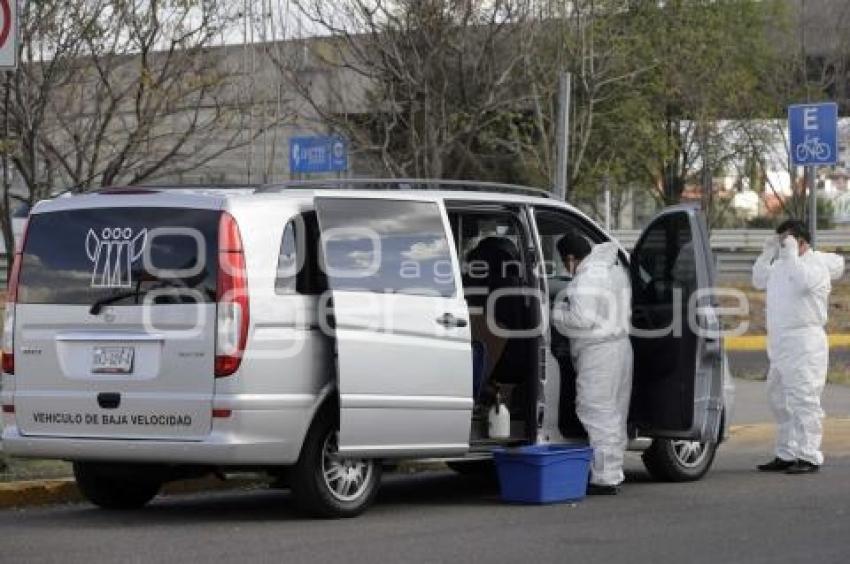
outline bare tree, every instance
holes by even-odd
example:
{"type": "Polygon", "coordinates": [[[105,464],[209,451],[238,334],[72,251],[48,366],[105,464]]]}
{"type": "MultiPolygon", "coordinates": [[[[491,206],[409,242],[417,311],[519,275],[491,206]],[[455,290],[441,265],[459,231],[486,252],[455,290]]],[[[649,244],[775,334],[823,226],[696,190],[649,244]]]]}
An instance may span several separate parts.
{"type": "Polygon", "coordinates": [[[359,153],[375,158],[383,170],[398,176],[463,177],[503,176],[500,165],[517,153],[517,129],[523,127],[521,116],[531,108],[531,94],[525,83],[526,50],[533,42],[534,27],[529,25],[529,4],[526,0],[465,1],[461,0],[344,0],[333,4],[316,0],[295,0],[295,4],[313,28],[326,37],[302,41],[309,60],[292,65],[293,58],[277,61],[281,70],[324,125],[348,136],[359,153]]]}
{"type": "Polygon", "coordinates": [[[48,177],[53,171],[42,163],[40,142],[47,118],[50,93],[67,81],[69,75],[65,64],[81,54],[81,42],[78,28],[65,24],[67,14],[78,13],[81,21],[89,23],[96,15],[103,4],[82,0],[72,0],[67,2],[26,2],[21,6],[19,16],[19,30],[18,59],[21,63],[15,72],[6,72],[3,101],[3,207],[0,221],[7,250],[11,251],[14,245],[11,221],[13,198],[30,203],[49,191],[48,177]],[[19,175],[24,188],[23,193],[12,194],[13,174],[19,175]]]}
{"type": "Polygon", "coordinates": [[[231,21],[215,2],[183,2],[155,0],[149,2],[112,2],[96,21],[97,33],[83,35],[86,56],[73,60],[73,78],[50,97],[51,130],[42,140],[45,158],[55,163],[72,185],[81,190],[91,186],[124,183],[135,184],[194,170],[250,140],[246,134],[252,101],[242,100],[221,48],[213,47],[214,42],[231,21]]]}
{"type": "MultiPolygon", "coordinates": [[[[6,141],[2,146],[6,170],[17,172],[22,188],[16,196],[31,204],[63,186],[82,191],[92,187],[150,182],[199,169],[226,153],[243,146],[264,132],[289,118],[289,112],[278,112],[260,127],[253,126],[255,100],[244,97],[245,77],[238,60],[233,60],[219,43],[239,16],[221,0],[50,0],[24,3],[21,10],[21,66],[7,79],[4,109],[6,141]]],[[[14,191],[8,179],[4,187],[3,230],[7,245],[11,243],[10,210],[14,191]]]]}
{"type": "Polygon", "coordinates": [[[627,127],[640,108],[634,104],[634,85],[639,77],[653,68],[654,62],[642,60],[637,53],[643,47],[630,16],[629,3],[622,0],[573,0],[565,2],[538,2],[535,19],[540,29],[533,49],[526,51],[527,85],[532,90],[533,126],[523,153],[531,175],[540,177],[543,184],[552,185],[554,181],[558,82],[562,72],[572,74],[570,117],[568,173],[571,199],[580,203],[599,218],[602,214],[599,205],[603,184],[609,188],[612,199],[612,209],[619,210],[630,196],[633,181],[637,175],[624,157],[635,154],[628,145],[634,141],[627,127]]]}

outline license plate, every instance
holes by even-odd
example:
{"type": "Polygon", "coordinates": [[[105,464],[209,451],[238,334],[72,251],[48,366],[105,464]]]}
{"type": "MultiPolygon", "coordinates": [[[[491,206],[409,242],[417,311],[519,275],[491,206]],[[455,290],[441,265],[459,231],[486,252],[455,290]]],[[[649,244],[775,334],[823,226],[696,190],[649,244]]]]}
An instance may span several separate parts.
{"type": "Polygon", "coordinates": [[[92,372],[98,374],[127,374],[132,372],[134,356],[134,347],[95,347],[93,351],[92,368],[92,372]]]}

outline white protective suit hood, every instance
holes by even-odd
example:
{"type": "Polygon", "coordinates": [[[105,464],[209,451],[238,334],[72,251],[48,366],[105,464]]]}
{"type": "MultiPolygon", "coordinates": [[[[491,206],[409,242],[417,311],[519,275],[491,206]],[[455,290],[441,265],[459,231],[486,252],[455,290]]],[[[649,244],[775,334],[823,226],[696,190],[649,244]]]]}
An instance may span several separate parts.
{"type": "Polygon", "coordinates": [[[594,246],[588,256],[579,264],[574,278],[556,302],[566,298],[569,308],[557,308],[553,313],[553,320],[556,326],[565,336],[580,339],[581,343],[574,343],[574,348],[590,341],[604,340],[619,337],[628,334],[630,323],[631,301],[631,283],[625,268],[619,260],[619,248],[614,242],[604,242],[594,246]]]}
{"type": "Polygon", "coordinates": [[[820,259],[822,263],[828,270],[831,280],[837,280],[842,277],[845,269],[845,261],[843,257],[834,253],[828,253],[817,251],[815,251],[815,255],[820,259]]]}
{"type": "Polygon", "coordinates": [[[615,243],[611,242],[603,242],[593,246],[590,253],[581,263],[578,268],[577,273],[583,270],[587,270],[593,266],[610,266],[617,262],[619,249],[615,243]]]}

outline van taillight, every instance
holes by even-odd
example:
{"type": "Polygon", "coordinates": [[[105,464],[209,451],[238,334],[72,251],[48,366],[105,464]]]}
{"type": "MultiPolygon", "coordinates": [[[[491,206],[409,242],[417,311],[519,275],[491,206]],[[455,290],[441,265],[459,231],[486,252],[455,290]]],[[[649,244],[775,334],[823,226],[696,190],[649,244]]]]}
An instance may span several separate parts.
{"type": "Polygon", "coordinates": [[[234,218],[228,212],[223,212],[219,224],[218,272],[217,281],[217,308],[215,374],[217,378],[231,375],[239,368],[246,344],[250,319],[247,278],[245,266],[245,258],[239,228],[234,218]]]}
{"type": "Polygon", "coordinates": [[[16,242],[16,247],[8,283],[6,304],[4,314],[4,320],[2,342],[2,369],[4,373],[11,374],[15,373],[14,342],[15,312],[18,295],[18,286],[22,257],[22,252],[28,230],[29,222],[27,222],[23,230],[21,240],[16,242]]]}

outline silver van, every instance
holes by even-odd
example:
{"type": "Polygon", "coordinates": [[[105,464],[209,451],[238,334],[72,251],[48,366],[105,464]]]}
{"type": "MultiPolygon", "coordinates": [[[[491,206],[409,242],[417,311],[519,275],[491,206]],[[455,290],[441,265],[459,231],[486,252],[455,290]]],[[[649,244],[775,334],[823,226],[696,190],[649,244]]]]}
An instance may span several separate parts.
{"type": "MultiPolygon", "coordinates": [[[[311,513],[324,516],[357,516],[375,498],[383,467],[404,459],[441,459],[460,472],[487,472],[493,448],[509,445],[579,441],[585,436],[574,410],[575,374],[569,361],[569,340],[549,328],[549,305],[568,280],[554,246],[559,237],[574,230],[596,244],[611,237],[578,210],[531,188],[474,182],[414,180],[306,181],[259,188],[130,187],[38,203],[15,257],[5,313],[3,345],[3,447],[9,455],[73,460],[76,480],[89,501],[106,508],[140,507],[153,498],[165,481],[235,468],[265,471],[291,486],[296,501],[311,513]],[[485,416],[497,392],[510,410],[510,437],[489,438],[485,416]]],[[[669,481],[696,480],[705,474],[725,433],[728,377],[714,287],[714,266],[703,216],[696,207],[680,206],[663,211],[648,224],[630,256],[622,249],[621,260],[632,276],[635,367],[629,429],[633,448],[642,450],[646,468],[656,478],[669,481]]]]}

